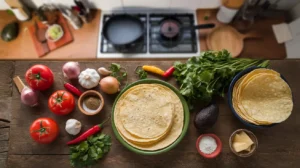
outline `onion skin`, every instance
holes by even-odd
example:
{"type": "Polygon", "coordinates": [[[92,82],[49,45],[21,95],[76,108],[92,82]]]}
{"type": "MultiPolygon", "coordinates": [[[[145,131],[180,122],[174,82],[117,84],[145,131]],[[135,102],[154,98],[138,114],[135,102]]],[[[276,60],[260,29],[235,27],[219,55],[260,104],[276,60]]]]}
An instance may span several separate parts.
{"type": "Polygon", "coordinates": [[[70,61],[72,62],[68,62],[63,65],[62,69],[64,77],[68,78],[69,79],[77,79],[80,73],[80,67],[78,62],[74,62],[70,61]]]}
{"type": "Polygon", "coordinates": [[[38,105],[38,92],[35,91],[28,87],[24,87],[24,88],[21,93],[21,100],[23,104],[27,105],[32,107],[38,105]]]}
{"type": "Polygon", "coordinates": [[[99,84],[100,84],[100,89],[105,93],[109,94],[113,94],[117,93],[120,89],[118,88],[120,88],[120,84],[117,79],[111,76],[107,76],[109,77],[106,77],[102,79],[101,80],[99,84]]]}

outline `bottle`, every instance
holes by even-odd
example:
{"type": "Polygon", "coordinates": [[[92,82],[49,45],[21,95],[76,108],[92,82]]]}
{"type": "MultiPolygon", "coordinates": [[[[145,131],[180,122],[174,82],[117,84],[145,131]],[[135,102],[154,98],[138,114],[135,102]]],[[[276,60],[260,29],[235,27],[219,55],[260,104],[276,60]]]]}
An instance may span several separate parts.
{"type": "Polygon", "coordinates": [[[24,5],[18,0],[13,1],[11,0],[5,0],[8,5],[9,5],[11,10],[19,21],[26,21],[31,19],[31,14],[28,8],[24,5]]]}
{"type": "Polygon", "coordinates": [[[222,22],[223,23],[230,23],[238,11],[241,6],[243,5],[244,1],[245,0],[222,0],[222,5],[219,10],[216,17],[217,17],[218,21],[222,22]]]}

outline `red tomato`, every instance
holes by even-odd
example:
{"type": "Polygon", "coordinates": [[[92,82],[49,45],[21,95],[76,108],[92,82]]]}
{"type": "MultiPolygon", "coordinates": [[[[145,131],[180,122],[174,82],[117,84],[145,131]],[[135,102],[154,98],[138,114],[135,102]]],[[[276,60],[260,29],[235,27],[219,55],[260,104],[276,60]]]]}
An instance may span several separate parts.
{"type": "Polygon", "coordinates": [[[57,137],[59,132],[59,128],[57,124],[53,119],[49,118],[39,118],[32,123],[30,127],[30,134],[33,140],[34,140],[39,143],[46,144],[48,144],[54,141],[57,137]]]}
{"type": "Polygon", "coordinates": [[[53,74],[51,70],[51,69],[44,65],[37,64],[28,69],[25,75],[25,76],[27,83],[32,89],[37,90],[45,90],[47,89],[53,84],[54,80],[53,74]]]}
{"type": "Polygon", "coordinates": [[[63,90],[59,90],[55,92],[49,97],[48,104],[49,109],[54,113],[60,115],[65,115],[69,114],[73,110],[75,106],[75,102],[74,97],[70,92],[63,90]]]}

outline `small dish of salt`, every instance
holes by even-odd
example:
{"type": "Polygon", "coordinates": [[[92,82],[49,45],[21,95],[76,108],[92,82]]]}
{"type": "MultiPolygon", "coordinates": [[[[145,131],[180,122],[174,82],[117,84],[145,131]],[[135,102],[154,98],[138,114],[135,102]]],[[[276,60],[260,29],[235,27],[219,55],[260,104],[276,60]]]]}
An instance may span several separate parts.
{"type": "Polygon", "coordinates": [[[222,149],[222,143],[220,139],[214,134],[203,134],[199,136],[196,142],[196,147],[198,151],[199,154],[206,158],[213,158],[217,157],[220,153],[222,149]]]}

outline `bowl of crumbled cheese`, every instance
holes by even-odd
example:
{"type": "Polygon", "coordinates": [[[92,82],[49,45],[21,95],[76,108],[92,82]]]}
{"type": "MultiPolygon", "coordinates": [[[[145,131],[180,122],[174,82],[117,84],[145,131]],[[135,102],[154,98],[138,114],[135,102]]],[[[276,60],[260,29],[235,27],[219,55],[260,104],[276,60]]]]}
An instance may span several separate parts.
{"type": "Polygon", "coordinates": [[[199,154],[204,157],[209,159],[214,158],[218,156],[222,150],[222,143],[219,137],[214,134],[203,134],[199,136],[196,142],[196,147],[199,154]]]}

